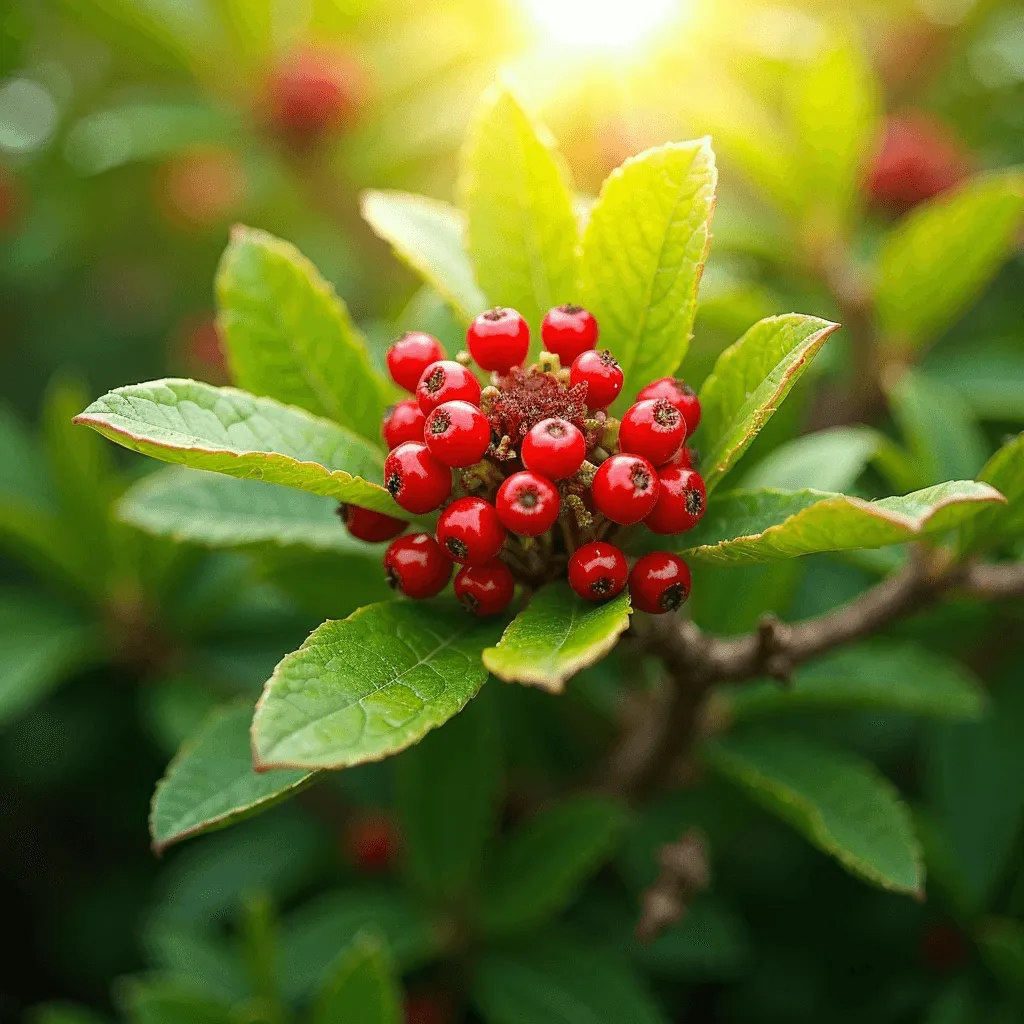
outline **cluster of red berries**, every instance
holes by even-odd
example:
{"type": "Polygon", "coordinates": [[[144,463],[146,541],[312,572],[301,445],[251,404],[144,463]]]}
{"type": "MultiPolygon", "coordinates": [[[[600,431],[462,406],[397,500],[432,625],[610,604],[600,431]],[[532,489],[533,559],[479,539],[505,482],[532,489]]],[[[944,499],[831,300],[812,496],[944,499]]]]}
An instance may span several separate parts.
{"type": "Polygon", "coordinates": [[[610,599],[629,585],[634,608],[656,614],[677,608],[690,593],[690,571],[674,553],[658,552],[640,557],[630,571],[624,553],[610,541],[619,529],[643,522],[655,534],[674,534],[693,528],[703,515],[707,491],[685,441],[700,422],[700,406],[695,392],[682,381],[667,377],[646,386],[619,422],[606,413],[623,387],[623,371],[610,353],[597,350],[598,324],[587,310],[567,304],[548,311],[540,330],[545,351],[536,364],[524,368],[530,344],[529,326],[517,311],[499,307],[479,315],[466,332],[468,352],[450,361],[434,336],[414,331],[403,336],[387,351],[388,370],[397,384],[414,395],[387,410],[382,433],[390,451],[384,467],[384,485],[400,507],[419,516],[443,507],[433,536],[422,531],[399,537],[406,525],[401,520],[350,505],[341,508],[350,533],[368,542],[394,539],[383,558],[389,584],[410,598],[428,598],[447,586],[456,562],[455,594],[466,607],[480,615],[498,614],[511,602],[516,581],[531,586],[566,576],[575,593],[592,600],[610,599]],[[491,373],[491,383],[483,389],[469,362],[491,373]],[[453,469],[459,491],[453,498],[453,469]]]}

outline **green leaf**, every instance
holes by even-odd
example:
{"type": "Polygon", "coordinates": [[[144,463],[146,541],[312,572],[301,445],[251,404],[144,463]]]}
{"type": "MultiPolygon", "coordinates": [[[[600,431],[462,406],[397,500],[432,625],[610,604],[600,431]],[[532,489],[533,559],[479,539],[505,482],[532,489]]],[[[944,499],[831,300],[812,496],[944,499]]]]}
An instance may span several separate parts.
{"type": "Polygon", "coordinates": [[[333,974],[319,994],[312,1015],[312,1024],[336,1024],[341,1021],[357,1021],[361,1024],[398,1024],[402,1020],[400,988],[395,978],[386,948],[372,935],[361,933],[342,954],[333,974]]]}
{"type": "Polygon", "coordinates": [[[410,518],[381,486],[369,480],[382,477],[383,457],[381,451],[338,425],[267,398],[258,398],[232,388],[220,388],[189,380],[172,378],[115,389],[89,406],[75,421],[89,426],[127,448],[167,462],[223,473],[229,476],[275,483],[354,503],[400,518],[410,518]]]}
{"type": "Polygon", "coordinates": [[[253,723],[254,759],[261,768],[339,768],[381,759],[404,749],[459,712],[478,691],[487,674],[480,662],[480,652],[494,640],[497,628],[493,623],[472,619],[449,600],[426,604],[388,602],[366,606],[344,620],[326,622],[313,632],[300,649],[284,658],[265,687],[253,723]]]}
{"type": "Polygon", "coordinates": [[[236,384],[257,395],[268,396],[328,418],[374,441],[379,437],[381,413],[391,389],[371,366],[365,341],[331,286],[294,246],[262,231],[236,226],[217,272],[218,317],[236,384]]]}
{"type": "Polygon", "coordinates": [[[977,417],[983,420],[1000,420],[1024,422],[1024,354],[1015,338],[1004,343],[972,343],[937,353],[926,362],[924,367],[929,377],[958,392],[977,417]]]}
{"type": "Polygon", "coordinates": [[[612,853],[625,823],[624,811],[617,803],[594,796],[581,796],[567,801],[535,817],[517,830],[493,859],[484,881],[479,912],[482,926],[491,935],[506,936],[535,929],[566,907],[577,894],[586,880],[612,853]]]}
{"type": "Polygon", "coordinates": [[[1024,1002],[1024,925],[1015,919],[990,917],[983,922],[977,934],[977,941],[985,962],[1007,993],[1018,1006],[1024,1002]]]}
{"type": "Polygon", "coordinates": [[[821,552],[883,547],[945,532],[1003,500],[1001,494],[988,484],[972,481],[951,481],[904,495],[869,501],[852,496],[807,490],[790,492],[773,490],[728,492],[709,502],[706,514],[696,528],[678,539],[685,545],[679,552],[697,560],[714,564],[746,564],[821,552]]]}
{"type": "Polygon", "coordinates": [[[233,1002],[246,998],[251,990],[237,949],[223,937],[196,928],[164,923],[157,920],[148,921],[141,937],[148,964],[185,982],[191,981],[211,996],[233,1002]]]}
{"type": "Polygon", "coordinates": [[[919,846],[913,832],[909,812],[890,783],[869,763],[847,753],[820,746],[800,736],[762,732],[734,734],[706,744],[702,751],[709,766],[747,791],[752,798],[788,822],[817,847],[836,858],[847,870],[882,888],[915,895],[922,893],[923,871],[919,846]]]}
{"type": "Polygon", "coordinates": [[[983,290],[1010,252],[1024,213],[1024,177],[1019,170],[980,175],[955,192],[938,197],[914,210],[892,230],[879,253],[876,304],[877,316],[887,344],[894,349],[918,350],[955,320],[983,290]]]}
{"type": "Polygon", "coordinates": [[[337,514],[339,504],[330,498],[256,480],[242,480],[184,467],[170,467],[148,475],[126,491],[116,508],[120,519],[146,532],[183,542],[215,547],[236,547],[264,544],[291,546],[377,558],[380,553],[379,547],[353,539],[343,527],[337,514]]]}
{"type": "Polygon", "coordinates": [[[577,230],[568,175],[545,129],[533,122],[516,98],[503,86],[492,86],[482,97],[467,134],[461,160],[460,193],[468,219],[467,246],[480,287],[492,303],[515,307],[535,329],[550,307],[575,300],[577,261],[577,230]]]}
{"type": "Polygon", "coordinates": [[[27,1024],[104,1024],[106,1019],[96,1014],[88,1008],[65,1002],[52,1002],[34,1006],[26,1018],[27,1024]]]}
{"type": "Polygon", "coordinates": [[[705,381],[700,393],[702,412],[702,436],[714,440],[714,445],[702,461],[702,469],[709,494],[750,445],[807,368],[814,357],[838,325],[822,319],[797,313],[763,319],[720,355],[711,374],[705,381]]]}
{"type": "Polygon", "coordinates": [[[743,477],[742,489],[775,488],[785,490],[809,488],[825,491],[843,492],[852,487],[876,454],[882,441],[881,435],[866,426],[850,426],[827,429],[797,438],[776,448],[743,477]]]}
{"type": "Polygon", "coordinates": [[[977,516],[966,522],[961,528],[961,551],[973,552],[996,546],[1024,534],[1024,433],[1020,433],[1004,445],[987,461],[978,478],[998,489],[1007,499],[1006,504],[985,509],[977,516]]]}
{"type": "Polygon", "coordinates": [[[986,704],[984,692],[970,673],[957,662],[912,644],[875,640],[835,651],[798,669],[789,687],[766,681],[732,689],[726,696],[731,716],[740,721],[761,715],[813,708],[843,710],[866,709],[903,712],[953,719],[978,719],[983,714],[986,704]]]}
{"type": "Polygon", "coordinates": [[[566,679],[603,658],[615,645],[619,637],[628,626],[631,609],[627,591],[604,604],[595,604],[574,594],[566,583],[555,583],[546,586],[534,595],[529,604],[505,630],[497,646],[483,651],[484,666],[493,674],[506,681],[535,685],[553,693],[563,692],[566,679]]]}
{"type": "Polygon", "coordinates": [[[291,795],[312,778],[312,773],[286,770],[257,773],[253,769],[249,730],[253,711],[249,703],[215,710],[185,743],[172,761],[154,793],[150,817],[150,830],[154,851],[160,853],[171,844],[214,829],[221,828],[265,810],[291,795]]]}
{"type": "Polygon", "coordinates": [[[391,245],[396,255],[446,300],[462,321],[467,323],[487,307],[487,299],[477,284],[465,247],[466,223],[461,211],[438,201],[407,193],[371,190],[363,193],[361,200],[362,214],[375,233],[391,245]]]}
{"type": "Polygon", "coordinates": [[[486,697],[479,698],[441,730],[432,733],[397,761],[396,783],[408,875],[415,887],[429,898],[449,902],[474,890],[487,846],[495,830],[500,788],[500,757],[496,722],[486,697]]]}
{"type": "Polygon", "coordinates": [[[153,977],[129,979],[121,988],[119,1001],[130,1024],[231,1024],[232,1016],[228,1005],[199,993],[187,983],[153,977]]]}
{"type": "Polygon", "coordinates": [[[626,374],[623,396],[632,394],[650,380],[674,373],[687,352],[697,306],[697,294],[710,243],[710,222],[714,207],[717,176],[714,154],[708,139],[670,144],[631,157],[605,180],[584,234],[580,275],[580,302],[593,312],[601,327],[600,346],[609,348],[626,374]]]}

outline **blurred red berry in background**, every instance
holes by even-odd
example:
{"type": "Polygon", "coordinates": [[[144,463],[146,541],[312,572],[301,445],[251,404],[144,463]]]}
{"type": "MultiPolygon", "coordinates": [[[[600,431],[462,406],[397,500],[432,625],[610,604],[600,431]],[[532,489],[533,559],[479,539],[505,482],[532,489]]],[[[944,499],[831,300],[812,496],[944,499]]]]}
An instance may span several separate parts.
{"type": "Polygon", "coordinates": [[[406,995],[404,1006],[404,1016],[405,1024],[447,1024],[451,1019],[451,1010],[447,1000],[444,996],[438,993],[426,992],[417,992],[406,995]]]}
{"type": "Polygon", "coordinates": [[[352,119],[359,107],[365,90],[364,73],[352,56],[334,48],[308,45],[282,59],[273,73],[268,84],[268,113],[272,128],[295,144],[304,145],[320,141],[352,119]]]}
{"type": "Polygon", "coordinates": [[[370,872],[382,872],[392,867],[396,860],[400,849],[400,835],[394,823],[386,816],[376,813],[365,813],[349,823],[345,835],[345,845],[350,860],[360,869],[370,872]]]}
{"type": "Polygon", "coordinates": [[[244,171],[236,154],[231,150],[221,147],[201,147],[177,155],[163,164],[158,173],[156,184],[158,205],[170,222],[182,227],[206,227],[224,223],[237,213],[245,200],[248,188],[244,171]]]}

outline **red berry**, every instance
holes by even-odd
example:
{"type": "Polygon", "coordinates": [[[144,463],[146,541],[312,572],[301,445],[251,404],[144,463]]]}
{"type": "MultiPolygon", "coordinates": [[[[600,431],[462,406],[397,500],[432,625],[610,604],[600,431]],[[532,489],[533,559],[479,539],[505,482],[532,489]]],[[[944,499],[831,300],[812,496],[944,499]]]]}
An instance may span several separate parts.
{"type": "Polygon", "coordinates": [[[621,451],[645,456],[654,466],[660,466],[670,461],[678,452],[686,435],[686,424],[682,414],[676,407],[664,399],[646,399],[633,404],[622,417],[619,433],[619,445],[621,451]]]}
{"type": "Polygon", "coordinates": [[[475,405],[479,405],[481,390],[478,380],[470,370],[459,363],[451,360],[439,360],[428,365],[424,370],[415,389],[416,397],[421,409],[427,414],[441,404],[451,401],[463,401],[475,405]]]}
{"type": "Polygon", "coordinates": [[[491,616],[501,613],[510,603],[514,595],[514,579],[511,572],[505,563],[496,558],[482,565],[466,566],[456,574],[453,587],[455,595],[466,609],[481,617],[491,616]]]}
{"type": "Polygon", "coordinates": [[[541,330],[542,341],[547,350],[557,355],[563,367],[570,366],[579,355],[586,351],[594,348],[598,337],[598,328],[597,321],[590,312],[579,306],[570,304],[556,307],[550,310],[543,319],[541,330]]]}
{"type": "Polygon", "coordinates": [[[508,530],[523,536],[537,536],[547,531],[557,520],[560,510],[560,497],[558,491],[548,479],[531,471],[521,471],[507,478],[497,492],[496,505],[499,518],[508,530]]]}
{"type": "Polygon", "coordinates": [[[695,391],[681,379],[666,377],[653,382],[644,387],[637,396],[637,401],[652,399],[665,399],[677,408],[684,418],[686,426],[686,436],[691,436],[696,430],[700,422],[701,414],[700,404],[695,391]]]}
{"type": "Polygon", "coordinates": [[[676,466],[689,469],[696,469],[699,467],[700,457],[698,451],[691,446],[683,445],[667,464],[670,466],[676,466]]]}
{"type": "Polygon", "coordinates": [[[659,534],[674,534],[690,530],[702,519],[706,506],[706,488],[702,478],[697,471],[677,465],[668,465],[659,472],[660,488],[657,502],[651,514],[646,517],[645,524],[652,532],[659,534]]]}
{"type": "Polygon", "coordinates": [[[504,543],[506,533],[494,505],[484,499],[476,497],[464,497],[455,501],[442,512],[437,524],[437,539],[451,558],[464,565],[478,565],[487,562],[496,556],[504,543]]]}
{"type": "Polygon", "coordinates": [[[463,468],[473,465],[482,459],[490,443],[491,435],[489,422],[478,407],[464,401],[449,401],[438,406],[430,412],[426,419],[423,439],[433,456],[448,466],[463,468]]]}
{"type": "Polygon", "coordinates": [[[525,360],[529,349],[530,333],[527,323],[516,310],[504,307],[496,307],[479,315],[467,329],[467,346],[472,357],[482,369],[507,373],[512,366],[521,366],[525,360]]]}
{"type": "Polygon", "coordinates": [[[438,508],[450,495],[452,486],[451,470],[431,455],[425,444],[416,442],[405,442],[388,454],[384,469],[385,487],[401,507],[415,514],[422,514],[438,508]]]}
{"type": "Polygon", "coordinates": [[[367,814],[351,822],[346,830],[345,841],[350,859],[360,868],[367,871],[381,871],[390,867],[395,860],[399,851],[400,839],[398,831],[390,819],[380,814],[367,814]]]}
{"type": "Polygon", "coordinates": [[[451,577],[453,566],[435,539],[426,533],[417,533],[401,537],[392,542],[384,556],[383,563],[388,585],[410,598],[421,599],[432,597],[444,589],[451,577]]]}
{"type": "Polygon", "coordinates": [[[658,498],[659,481],[657,472],[648,460],[640,456],[631,454],[612,455],[598,467],[591,489],[592,497],[597,510],[608,519],[621,525],[630,525],[645,519],[654,508],[658,498]]]}
{"type": "Polygon", "coordinates": [[[408,525],[405,521],[371,510],[344,503],[339,505],[338,512],[350,534],[357,539],[372,543],[389,540],[401,533],[408,525]]]}
{"type": "Polygon", "coordinates": [[[597,541],[582,546],[574,552],[569,561],[568,576],[570,585],[577,594],[589,600],[603,600],[620,593],[626,584],[628,571],[627,561],[621,550],[607,542],[597,541]]]}
{"type": "Polygon", "coordinates": [[[586,456],[586,441],[580,430],[573,424],[563,419],[554,417],[545,419],[534,425],[523,439],[521,446],[521,459],[526,468],[553,480],[559,480],[573,475],[579,470],[586,456]]]}
{"type": "Polygon", "coordinates": [[[607,408],[617,398],[622,389],[624,377],[621,368],[615,359],[606,351],[589,350],[580,354],[573,363],[570,370],[570,385],[587,384],[586,406],[590,411],[607,408]]]}
{"type": "Polygon", "coordinates": [[[629,575],[629,585],[632,604],[635,609],[652,614],[659,614],[675,610],[688,598],[691,588],[691,574],[689,568],[681,558],[668,552],[656,552],[643,556],[637,561],[629,575]]]}
{"type": "Polygon", "coordinates": [[[382,426],[382,435],[390,451],[406,441],[424,442],[424,426],[426,418],[415,399],[404,399],[387,409],[382,426]]]}
{"type": "Polygon", "coordinates": [[[445,353],[437,338],[425,332],[407,332],[387,350],[386,359],[388,370],[395,382],[406,391],[414,392],[426,367],[435,362],[445,359],[445,353]]]}
{"type": "Polygon", "coordinates": [[[270,82],[269,105],[273,122],[279,131],[303,142],[314,141],[340,126],[354,111],[358,104],[363,87],[362,75],[355,63],[340,53],[323,48],[306,47],[290,55],[278,65],[270,82]]]}

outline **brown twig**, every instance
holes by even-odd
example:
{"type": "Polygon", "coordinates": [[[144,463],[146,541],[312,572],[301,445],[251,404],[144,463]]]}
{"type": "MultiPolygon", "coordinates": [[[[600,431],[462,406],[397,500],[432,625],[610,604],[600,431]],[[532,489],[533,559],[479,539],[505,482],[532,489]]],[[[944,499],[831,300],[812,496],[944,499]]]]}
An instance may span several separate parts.
{"type": "Polygon", "coordinates": [[[708,886],[710,877],[706,843],[698,830],[692,829],[684,833],[677,841],[660,846],[657,857],[661,870],[655,882],[645,890],[641,898],[641,914],[635,929],[636,938],[642,942],[651,942],[667,927],[679,921],[686,913],[694,895],[708,886]]]}

